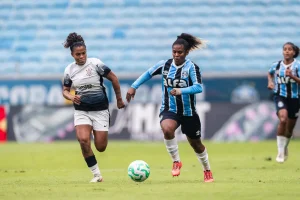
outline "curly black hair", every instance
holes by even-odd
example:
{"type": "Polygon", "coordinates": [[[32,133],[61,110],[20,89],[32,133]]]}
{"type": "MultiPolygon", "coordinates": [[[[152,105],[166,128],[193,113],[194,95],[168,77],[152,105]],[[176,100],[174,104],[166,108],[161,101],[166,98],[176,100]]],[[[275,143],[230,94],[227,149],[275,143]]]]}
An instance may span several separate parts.
{"type": "Polygon", "coordinates": [[[207,41],[203,40],[192,35],[185,33],[180,34],[182,35],[177,36],[177,38],[175,42],[174,42],[172,46],[176,45],[174,44],[179,44],[183,45],[185,50],[188,51],[193,51],[193,50],[205,48],[206,46],[207,41]]]}
{"type": "Polygon", "coordinates": [[[74,47],[83,46],[87,47],[86,46],[84,42],[84,40],[82,36],[77,34],[76,32],[72,32],[74,33],[70,33],[67,38],[64,44],[65,49],[66,48],[70,48],[71,51],[73,51],[74,47]]]}

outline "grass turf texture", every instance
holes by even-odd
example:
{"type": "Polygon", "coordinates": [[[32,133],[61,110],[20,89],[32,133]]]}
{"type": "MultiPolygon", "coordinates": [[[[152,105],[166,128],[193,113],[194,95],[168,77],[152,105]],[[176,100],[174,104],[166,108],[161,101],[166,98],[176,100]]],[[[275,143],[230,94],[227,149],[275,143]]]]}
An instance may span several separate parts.
{"type": "Polygon", "coordinates": [[[183,166],[180,177],[171,177],[171,170],[172,163],[163,143],[110,142],[106,152],[102,153],[95,152],[104,179],[104,183],[89,183],[92,175],[82,157],[78,142],[60,142],[48,144],[20,144],[12,143],[0,144],[0,200],[23,199],[27,200],[40,199],[108,199],[112,200],[117,199],[125,200],[130,199],[170,199],[174,200],[191,199],[201,199],[228,200],[237,199],[241,200],[254,199],[274,200],[279,199],[300,199],[299,183],[300,179],[300,141],[290,141],[290,156],[287,162],[280,164],[274,162],[277,150],[275,141],[271,141],[255,143],[226,143],[218,144],[206,142],[215,182],[211,183],[204,183],[202,168],[190,146],[184,142],[178,145],[183,166]],[[151,172],[149,177],[145,182],[137,183],[131,180],[127,175],[127,167],[133,161],[139,159],[144,160],[149,164],[151,172]]]}

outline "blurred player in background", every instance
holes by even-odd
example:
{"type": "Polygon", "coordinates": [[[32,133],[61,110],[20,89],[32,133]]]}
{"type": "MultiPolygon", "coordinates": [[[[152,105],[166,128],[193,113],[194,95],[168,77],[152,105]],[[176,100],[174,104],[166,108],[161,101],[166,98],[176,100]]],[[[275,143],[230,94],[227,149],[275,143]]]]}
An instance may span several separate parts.
{"type": "Polygon", "coordinates": [[[286,42],[283,47],[283,55],[284,59],[281,61],[273,63],[273,64],[269,70],[268,77],[268,89],[272,89],[274,92],[274,99],[277,112],[277,115],[279,119],[279,124],[277,130],[277,141],[278,153],[276,159],[277,162],[282,163],[287,159],[288,155],[288,146],[290,139],[292,136],[294,127],[296,123],[298,117],[299,107],[299,102],[300,66],[300,62],[295,59],[299,53],[299,48],[291,42],[286,42]]]}
{"type": "Polygon", "coordinates": [[[202,92],[202,81],[199,67],[191,61],[186,58],[190,51],[204,47],[206,46],[205,41],[183,32],[172,45],[173,59],[163,60],[159,62],[140,76],[131,86],[127,93],[126,98],[129,103],[134,98],[136,91],[142,84],[156,75],[162,75],[162,103],[160,113],[160,123],[164,136],[164,142],[169,153],[173,161],[173,167],[171,172],[173,176],[179,176],[182,163],[180,160],[178,146],[175,136],[175,131],[181,124],[181,130],[186,136],[191,146],[195,150],[196,155],[203,167],[204,173],[204,182],[213,182],[213,178],[209,163],[207,151],[201,140],[201,125],[199,117],[196,110],[196,103],[195,94],[202,92]]]}
{"type": "Polygon", "coordinates": [[[117,101],[117,107],[120,109],[125,106],[121,96],[120,85],[117,77],[102,61],[97,58],[87,58],[87,50],[83,38],[75,33],[70,33],[68,36],[64,45],[65,48],[70,48],[71,54],[75,61],[67,66],[64,73],[63,88],[63,96],[67,99],[72,101],[75,109],[74,116],[74,123],[76,130],[76,135],[81,147],[83,156],[94,177],[90,182],[100,182],[103,180],[94,154],[91,148],[90,139],[92,131],[93,132],[95,147],[100,152],[104,152],[107,146],[109,123],[110,116],[108,108],[109,105],[104,85],[103,84],[103,77],[111,81],[114,89],[117,101]],[[71,95],[70,91],[72,84],[75,89],[75,95],[71,95]]]}

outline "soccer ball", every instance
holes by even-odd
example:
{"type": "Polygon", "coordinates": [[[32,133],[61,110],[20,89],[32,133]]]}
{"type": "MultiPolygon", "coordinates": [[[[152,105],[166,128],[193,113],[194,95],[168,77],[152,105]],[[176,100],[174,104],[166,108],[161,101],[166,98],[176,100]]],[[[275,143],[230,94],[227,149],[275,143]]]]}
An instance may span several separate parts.
{"type": "Polygon", "coordinates": [[[138,182],[142,182],[146,180],[149,177],[150,173],[150,168],[148,164],[145,161],[141,160],[135,160],[137,161],[133,161],[128,167],[128,175],[133,181],[138,182]]]}

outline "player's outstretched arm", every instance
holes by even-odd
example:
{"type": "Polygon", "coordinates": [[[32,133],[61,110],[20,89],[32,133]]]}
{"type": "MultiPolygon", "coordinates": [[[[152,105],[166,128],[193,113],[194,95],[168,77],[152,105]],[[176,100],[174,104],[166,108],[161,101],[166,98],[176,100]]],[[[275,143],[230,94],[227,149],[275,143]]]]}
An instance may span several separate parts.
{"type": "Polygon", "coordinates": [[[125,105],[122,99],[121,91],[119,81],[116,75],[111,71],[107,74],[106,78],[112,82],[113,87],[115,94],[117,102],[117,107],[120,109],[125,107],[125,105]]]}
{"type": "Polygon", "coordinates": [[[128,89],[128,91],[126,95],[126,99],[129,104],[132,98],[133,100],[136,92],[136,89],[131,87],[128,89]]]}
{"type": "Polygon", "coordinates": [[[161,75],[162,73],[162,69],[166,61],[162,60],[161,60],[141,75],[131,86],[131,88],[129,88],[127,94],[126,93],[126,97],[128,104],[131,100],[132,98],[133,100],[137,89],[144,83],[149,80],[154,76],[157,75],[161,75]]]}
{"type": "Polygon", "coordinates": [[[131,101],[132,98],[133,100],[136,92],[136,88],[137,89],[144,83],[152,78],[152,77],[149,72],[150,71],[147,71],[143,73],[131,86],[128,90],[127,94],[126,95],[126,99],[128,103],[131,101]]]}

